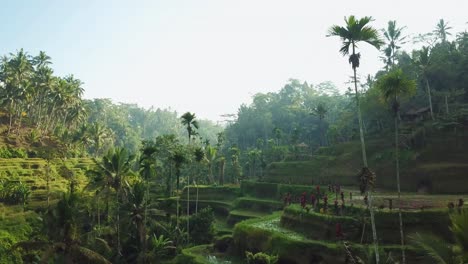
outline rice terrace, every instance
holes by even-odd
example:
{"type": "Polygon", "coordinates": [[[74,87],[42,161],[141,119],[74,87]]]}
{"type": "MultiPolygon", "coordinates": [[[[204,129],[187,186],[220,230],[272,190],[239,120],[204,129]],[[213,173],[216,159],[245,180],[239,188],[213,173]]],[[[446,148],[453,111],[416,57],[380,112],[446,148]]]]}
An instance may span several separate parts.
{"type": "Polygon", "coordinates": [[[0,264],[18,263],[271,264],[422,264],[427,263],[468,264],[468,66],[468,3],[412,2],[395,1],[386,5],[367,0],[314,2],[310,1],[148,1],[4,1],[0,15],[12,25],[5,25],[0,51],[0,264]]]}

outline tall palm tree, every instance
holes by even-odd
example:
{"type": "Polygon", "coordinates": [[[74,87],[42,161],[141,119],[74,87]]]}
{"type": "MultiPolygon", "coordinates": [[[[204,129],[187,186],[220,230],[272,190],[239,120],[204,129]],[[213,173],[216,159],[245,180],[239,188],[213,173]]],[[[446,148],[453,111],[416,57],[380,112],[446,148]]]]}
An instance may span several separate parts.
{"type": "Polygon", "coordinates": [[[222,186],[223,186],[224,182],[224,175],[226,159],[224,156],[220,156],[217,160],[219,165],[219,185],[222,186]]]}
{"type": "Polygon", "coordinates": [[[401,69],[395,69],[378,79],[376,84],[381,93],[384,100],[390,104],[394,115],[395,133],[395,153],[396,175],[398,198],[398,205],[399,223],[402,251],[402,263],[406,264],[404,235],[401,210],[401,199],[400,180],[399,157],[399,141],[398,124],[400,105],[400,100],[402,97],[406,97],[414,95],[416,88],[416,82],[413,80],[409,80],[403,73],[401,69]]]}
{"type": "MultiPolygon", "coordinates": [[[[205,153],[202,148],[198,147],[199,148],[196,148],[194,152],[195,160],[197,162],[197,166],[199,169],[202,162],[202,161],[206,160],[205,155],[205,153]]],[[[196,186],[196,202],[195,209],[196,215],[198,212],[198,197],[199,189],[197,184],[196,186]]],[[[189,191],[188,189],[187,196],[187,208],[189,208],[189,191]]],[[[198,178],[200,174],[198,169],[197,172],[197,178],[198,178]]],[[[189,215],[189,209],[187,209],[187,215],[189,215]]],[[[189,183],[190,185],[190,181],[188,181],[189,183]]]]}
{"type": "Polygon", "coordinates": [[[139,241],[140,259],[144,256],[147,250],[147,235],[146,224],[148,216],[148,210],[149,198],[147,195],[147,191],[146,184],[142,182],[136,182],[128,188],[128,200],[125,208],[129,211],[129,219],[132,224],[136,227],[139,241]]]}
{"type": "Polygon", "coordinates": [[[33,68],[29,55],[21,48],[16,54],[10,53],[10,59],[6,61],[6,65],[4,67],[4,76],[5,88],[3,98],[3,104],[7,105],[7,109],[9,113],[9,125],[8,134],[10,134],[15,116],[20,117],[24,106],[26,91],[32,78],[33,68]]]}
{"type": "Polygon", "coordinates": [[[428,98],[430,110],[431,119],[434,120],[433,107],[432,102],[431,89],[429,85],[428,76],[428,70],[431,65],[431,56],[430,52],[431,52],[430,48],[424,46],[421,50],[414,53],[413,58],[415,64],[419,69],[419,74],[423,81],[425,82],[426,86],[426,93],[428,94],[428,98]]]}
{"type": "Polygon", "coordinates": [[[320,103],[314,108],[313,107],[311,114],[316,116],[319,118],[320,124],[321,141],[320,143],[323,147],[325,144],[324,139],[325,135],[324,131],[323,120],[328,111],[328,110],[324,104],[320,103]]]}
{"type": "MultiPolygon", "coordinates": [[[[156,175],[156,160],[155,155],[158,149],[151,143],[145,141],[144,146],[141,150],[142,154],[140,158],[140,174],[145,181],[146,189],[145,194],[144,213],[145,217],[147,214],[147,206],[149,203],[149,180],[156,175]]],[[[146,241],[143,248],[146,252],[146,241]]],[[[145,218],[144,225],[146,225],[147,218],[145,218]]],[[[136,187],[139,188],[140,186],[136,187]]]]}
{"type": "MultiPolygon", "coordinates": [[[[353,70],[353,74],[355,90],[356,103],[358,116],[362,155],[364,167],[363,172],[368,170],[367,158],[364,138],[363,125],[360,107],[359,95],[357,87],[357,78],[356,73],[357,69],[360,65],[360,53],[356,53],[357,44],[361,42],[365,42],[378,49],[379,49],[383,42],[380,38],[378,31],[368,24],[372,21],[372,17],[365,17],[358,19],[354,16],[350,16],[344,20],[346,24],[344,27],[336,25],[332,26],[329,30],[329,36],[336,36],[341,38],[342,42],[342,46],[339,52],[344,56],[349,56],[348,60],[351,65],[353,70]]],[[[371,192],[367,190],[373,235],[376,261],[377,264],[379,263],[378,243],[373,209],[372,206],[372,197],[371,192]]]]}
{"type": "Polygon", "coordinates": [[[111,189],[116,190],[116,200],[117,210],[116,214],[117,244],[118,242],[117,248],[119,255],[121,251],[120,244],[120,206],[122,198],[122,187],[125,182],[126,177],[132,174],[131,168],[134,156],[129,154],[125,148],[110,149],[107,154],[98,162],[95,158],[96,169],[89,172],[95,176],[94,181],[96,185],[101,187],[106,195],[106,212],[109,217],[109,198],[111,189]]]}
{"type": "Polygon", "coordinates": [[[205,156],[206,156],[207,161],[209,169],[209,176],[210,182],[214,182],[213,172],[213,168],[215,164],[217,157],[217,147],[207,146],[205,150],[206,152],[205,156]]]}
{"type": "Polygon", "coordinates": [[[44,264],[49,263],[50,259],[59,255],[64,258],[64,263],[90,263],[111,264],[108,260],[93,250],[82,246],[80,242],[78,230],[80,222],[77,215],[79,202],[78,196],[70,190],[70,193],[64,194],[54,210],[48,212],[45,219],[48,230],[49,241],[26,241],[17,243],[13,248],[21,248],[27,250],[44,250],[40,262],[44,264]]]}
{"type": "Polygon", "coordinates": [[[395,64],[396,54],[401,47],[400,45],[405,43],[406,36],[403,36],[402,33],[405,27],[397,27],[396,21],[389,21],[388,24],[387,29],[383,29],[383,34],[386,40],[387,44],[384,50],[385,54],[387,58],[386,63],[387,71],[395,64]]]}
{"type": "Polygon", "coordinates": [[[101,148],[106,139],[110,138],[112,133],[109,129],[98,122],[94,122],[91,126],[88,127],[88,131],[92,144],[93,142],[94,152],[94,156],[97,157],[101,152],[101,148]]]}
{"type": "Polygon", "coordinates": [[[433,32],[441,41],[442,43],[446,43],[447,41],[447,36],[453,35],[448,31],[452,29],[452,27],[448,26],[448,22],[444,21],[444,19],[440,19],[437,24],[433,32]]]}
{"type": "Polygon", "coordinates": [[[177,199],[177,216],[176,214],[177,220],[177,227],[178,229],[179,217],[179,197],[180,199],[179,192],[179,186],[181,173],[181,169],[182,165],[186,162],[186,158],[184,154],[181,150],[176,150],[172,157],[172,160],[174,163],[176,171],[176,179],[177,199]]]}
{"type": "Polygon", "coordinates": [[[195,120],[196,117],[194,113],[187,112],[181,116],[182,121],[181,121],[184,126],[186,126],[187,131],[188,135],[189,145],[191,142],[191,137],[196,134],[196,131],[195,130],[199,128],[199,125],[197,120],[195,120]]]}
{"type": "Polygon", "coordinates": [[[38,68],[41,68],[49,65],[52,64],[51,59],[51,57],[46,54],[45,51],[40,51],[38,55],[34,57],[32,61],[34,65],[38,68]]]}

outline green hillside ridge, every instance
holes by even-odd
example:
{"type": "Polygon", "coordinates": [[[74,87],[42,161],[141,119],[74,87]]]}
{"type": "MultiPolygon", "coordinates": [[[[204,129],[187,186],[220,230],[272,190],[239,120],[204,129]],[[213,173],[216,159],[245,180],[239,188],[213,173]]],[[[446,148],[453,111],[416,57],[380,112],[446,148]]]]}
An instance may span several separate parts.
{"type": "MultiPolygon", "coordinates": [[[[401,174],[401,184],[402,190],[415,192],[420,191],[435,193],[468,193],[468,185],[464,184],[468,178],[468,134],[460,133],[456,134],[450,133],[438,133],[426,137],[424,145],[401,149],[400,158],[402,167],[401,174]]],[[[355,141],[320,148],[310,161],[293,161],[273,162],[268,166],[263,179],[266,182],[286,183],[297,184],[336,183],[349,186],[355,185],[357,181],[356,176],[362,165],[360,147],[359,142],[355,141]]],[[[377,175],[376,189],[394,189],[396,185],[392,144],[390,140],[380,139],[368,139],[367,144],[367,151],[369,158],[369,166],[377,175]]]]}

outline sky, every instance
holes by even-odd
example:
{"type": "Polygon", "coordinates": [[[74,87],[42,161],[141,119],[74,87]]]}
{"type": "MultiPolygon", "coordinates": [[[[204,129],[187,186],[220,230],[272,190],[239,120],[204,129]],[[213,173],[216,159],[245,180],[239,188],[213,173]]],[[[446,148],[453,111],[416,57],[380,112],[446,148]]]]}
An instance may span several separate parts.
{"type": "MultiPolygon", "coordinates": [[[[135,103],[146,108],[171,108],[181,114],[187,111],[194,112],[198,117],[218,121],[223,119],[222,114],[235,114],[242,103],[249,104],[256,93],[276,92],[284,86],[291,77],[314,84],[326,81],[333,81],[340,90],[344,91],[352,71],[346,59],[338,53],[340,42],[338,38],[326,37],[328,28],[334,24],[344,25],[344,16],[372,16],[375,20],[371,24],[378,29],[386,27],[388,20],[397,20],[398,25],[407,27],[404,32],[409,35],[432,31],[439,19],[444,18],[452,28],[453,34],[468,29],[468,0],[439,1],[435,0],[397,0],[389,1],[367,0],[344,1],[340,0],[315,1],[307,0],[164,0],[85,0],[73,1],[51,0],[0,0],[0,16],[3,22],[0,31],[0,56],[23,48],[33,56],[42,50],[51,56],[55,73],[60,76],[72,74],[84,82],[85,98],[111,98],[114,102],[135,103]]],[[[360,47],[361,65],[357,72],[362,76],[375,73],[383,67],[376,49],[364,45],[360,47]]],[[[406,45],[404,49],[412,49],[411,45],[406,45]]]]}

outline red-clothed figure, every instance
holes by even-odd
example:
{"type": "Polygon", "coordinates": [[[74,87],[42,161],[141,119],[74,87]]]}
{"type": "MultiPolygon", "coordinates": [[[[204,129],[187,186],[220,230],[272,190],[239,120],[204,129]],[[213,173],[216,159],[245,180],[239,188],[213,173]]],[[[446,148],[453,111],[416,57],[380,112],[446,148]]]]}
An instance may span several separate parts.
{"type": "Polygon", "coordinates": [[[337,223],[335,227],[336,237],[339,239],[343,239],[344,237],[343,230],[342,232],[342,227],[340,223],[337,223]]]}
{"type": "Polygon", "coordinates": [[[312,206],[315,207],[316,205],[316,198],[314,194],[312,193],[310,197],[312,206]]]}
{"type": "Polygon", "coordinates": [[[318,197],[320,197],[320,187],[318,184],[316,187],[316,192],[318,197]]]}
{"type": "Polygon", "coordinates": [[[327,210],[328,202],[328,197],[325,195],[323,199],[324,201],[324,210],[327,210]]]}

